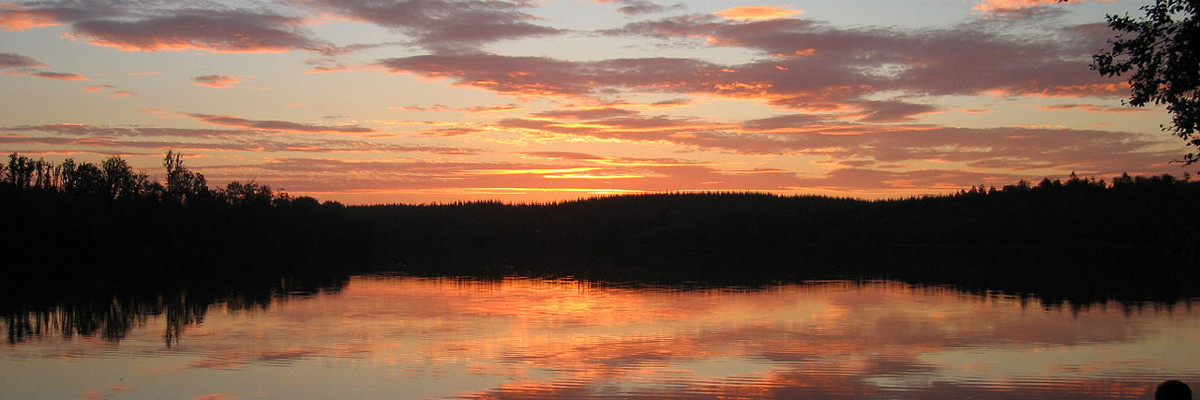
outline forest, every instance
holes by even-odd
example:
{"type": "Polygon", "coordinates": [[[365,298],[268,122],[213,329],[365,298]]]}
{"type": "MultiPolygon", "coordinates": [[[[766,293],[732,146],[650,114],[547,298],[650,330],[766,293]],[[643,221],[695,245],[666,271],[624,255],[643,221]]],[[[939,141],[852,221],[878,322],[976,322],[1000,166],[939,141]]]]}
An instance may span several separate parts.
{"type": "Polygon", "coordinates": [[[232,182],[221,188],[210,188],[203,174],[189,170],[177,152],[164,156],[165,182],[156,182],[115,156],[98,165],[65,160],[57,164],[13,153],[0,169],[0,195],[5,291],[10,296],[62,296],[38,288],[51,287],[103,294],[118,287],[165,288],[206,283],[276,282],[281,277],[338,281],[351,274],[386,271],[421,275],[495,277],[516,275],[584,278],[617,282],[727,284],[748,285],[816,279],[890,279],[1031,294],[1050,299],[1167,299],[1195,296],[1200,259],[1200,181],[1185,177],[1122,175],[1109,180],[1071,176],[1066,180],[1021,181],[1000,188],[977,186],[953,194],[881,200],[741,193],[680,193],[613,196],[543,204],[474,203],[350,206],[277,192],[257,182],[232,182]]]}
{"type": "Polygon", "coordinates": [[[0,168],[0,250],[4,255],[0,283],[0,313],[10,344],[47,334],[96,336],[116,341],[154,315],[165,315],[168,322],[163,338],[170,346],[181,330],[203,319],[213,304],[236,310],[266,307],[278,299],[339,291],[353,274],[391,273],[481,279],[515,276],[592,279],[612,285],[734,286],[751,288],[821,279],[894,279],[918,285],[948,285],[965,291],[1036,298],[1044,307],[1080,307],[1116,300],[1128,307],[1200,297],[1200,181],[1169,176],[1119,176],[1109,180],[1071,176],[1066,180],[1021,181],[1000,188],[977,186],[947,195],[881,200],[741,193],[683,193],[612,196],[545,204],[462,203],[442,204],[351,206],[278,192],[258,182],[235,182],[213,189],[202,174],[186,168],[180,155],[169,151],[163,160],[165,182],[156,182],[115,156],[97,165],[68,159],[56,164],[13,153],[0,168]]]}

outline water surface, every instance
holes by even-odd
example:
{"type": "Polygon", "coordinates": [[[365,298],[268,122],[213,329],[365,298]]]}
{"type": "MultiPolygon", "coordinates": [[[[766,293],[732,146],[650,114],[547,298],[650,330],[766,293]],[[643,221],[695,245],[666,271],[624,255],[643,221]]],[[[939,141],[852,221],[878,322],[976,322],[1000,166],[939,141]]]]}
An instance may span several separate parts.
{"type": "Polygon", "coordinates": [[[11,340],[0,351],[0,394],[11,399],[498,399],[754,399],[767,398],[844,399],[1147,399],[1160,380],[1181,378],[1195,389],[1200,381],[1200,315],[1189,302],[1132,306],[1107,303],[1078,307],[1043,306],[1037,301],[1006,296],[973,294],[940,287],[917,287],[894,282],[827,282],[747,288],[625,287],[567,280],[508,279],[496,281],[356,276],[339,291],[278,300],[262,306],[212,305],[182,319],[169,313],[142,313],[116,335],[67,329],[63,310],[5,319],[11,340]],[[13,324],[43,325],[14,340],[13,324]]]}

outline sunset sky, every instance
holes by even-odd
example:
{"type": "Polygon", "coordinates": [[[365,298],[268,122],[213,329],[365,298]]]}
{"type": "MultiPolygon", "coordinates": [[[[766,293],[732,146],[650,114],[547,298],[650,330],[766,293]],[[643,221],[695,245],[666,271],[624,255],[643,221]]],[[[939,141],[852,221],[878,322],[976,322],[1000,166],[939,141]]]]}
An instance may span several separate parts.
{"type": "Polygon", "coordinates": [[[59,162],[66,157],[95,162],[117,154],[159,180],[162,156],[170,149],[183,153],[185,164],[219,187],[232,180],[255,180],[290,193],[349,203],[416,203],[493,199],[511,202],[538,202],[610,194],[670,191],[744,191],[881,198],[944,193],[980,184],[996,185],[1070,174],[1107,179],[1120,174],[1194,173],[1197,168],[1171,163],[1187,151],[1183,141],[1158,129],[1170,119],[1161,109],[1131,109],[1121,104],[1128,91],[1122,79],[1101,78],[1087,64],[1112,34],[1104,23],[1105,14],[1135,13],[1150,0],[1053,2],[1049,0],[799,0],[777,2],[641,0],[485,0],[65,1],[0,2],[0,149],[59,162]]]}

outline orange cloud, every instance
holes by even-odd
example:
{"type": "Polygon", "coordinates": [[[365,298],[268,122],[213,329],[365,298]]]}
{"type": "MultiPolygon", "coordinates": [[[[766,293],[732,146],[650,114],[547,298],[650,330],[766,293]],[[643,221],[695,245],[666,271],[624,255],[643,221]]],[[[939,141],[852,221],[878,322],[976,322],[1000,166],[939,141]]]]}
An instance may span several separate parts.
{"type": "Polygon", "coordinates": [[[46,10],[32,9],[16,4],[0,4],[0,29],[11,31],[21,31],[41,27],[60,25],[59,19],[60,13],[53,10],[46,10]]]}
{"type": "Polygon", "coordinates": [[[218,394],[211,394],[207,395],[201,395],[193,396],[191,400],[237,400],[240,398],[234,395],[218,394]]]}
{"type": "Polygon", "coordinates": [[[715,12],[715,14],[723,18],[731,20],[753,21],[760,20],[767,20],[785,18],[803,13],[803,10],[795,10],[777,6],[745,6],[741,7],[735,7],[715,12]]]}
{"type": "MultiPolygon", "coordinates": [[[[986,12],[1010,10],[1039,6],[1045,4],[1050,4],[1059,3],[1059,0],[981,0],[977,5],[973,7],[976,10],[986,12]]],[[[1092,1],[1103,2],[1118,1],[1120,0],[1090,0],[1092,1]]],[[[1072,0],[1075,1],[1088,1],[1086,0],[1072,0]]]]}
{"type": "Polygon", "coordinates": [[[98,93],[106,89],[113,89],[117,86],[104,84],[105,85],[90,85],[85,87],[83,91],[90,93],[98,93]]]}

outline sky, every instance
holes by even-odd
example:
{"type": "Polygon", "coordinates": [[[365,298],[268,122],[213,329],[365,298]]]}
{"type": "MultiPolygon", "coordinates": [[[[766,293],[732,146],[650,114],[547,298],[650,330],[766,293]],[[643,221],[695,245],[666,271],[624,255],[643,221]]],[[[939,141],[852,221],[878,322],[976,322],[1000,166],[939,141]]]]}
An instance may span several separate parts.
{"type": "Polygon", "coordinates": [[[1136,14],[1150,0],[794,0],[781,2],[636,0],[406,0],[128,1],[54,0],[0,3],[0,149],[58,162],[66,158],[94,162],[118,155],[153,178],[162,179],[162,158],[168,150],[182,153],[187,167],[206,176],[211,187],[254,180],[290,194],[352,204],[433,203],[474,200],[534,203],[614,194],[705,191],[743,191],[864,198],[895,198],[948,193],[971,187],[1076,175],[1107,180],[1122,173],[1182,175],[1196,170],[1176,162],[1188,151],[1182,140],[1160,130],[1170,117],[1160,108],[1135,109],[1122,105],[1129,92],[1123,78],[1103,78],[1087,65],[1113,35],[1104,22],[1105,14],[1136,14]]]}

